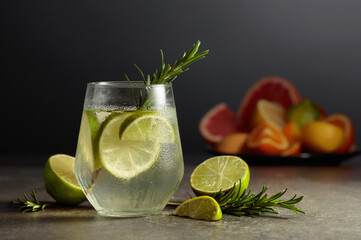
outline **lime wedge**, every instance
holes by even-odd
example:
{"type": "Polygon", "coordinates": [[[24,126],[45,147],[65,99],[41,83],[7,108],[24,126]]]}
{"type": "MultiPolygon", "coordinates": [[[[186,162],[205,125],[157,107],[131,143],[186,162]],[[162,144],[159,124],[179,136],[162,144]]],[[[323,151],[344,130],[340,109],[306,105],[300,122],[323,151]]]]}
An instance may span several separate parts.
{"type": "Polygon", "coordinates": [[[222,217],[222,212],[220,207],[216,200],[211,197],[207,196],[201,196],[199,197],[198,197],[187,200],[180,205],[173,211],[173,215],[183,216],[188,217],[195,219],[210,220],[220,220],[222,217]]]}
{"type": "Polygon", "coordinates": [[[238,185],[241,178],[241,191],[247,188],[249,183],[250,175],[249,169],[247,163],[240,158],[236,156],[218,156],[209,159],[197,166],[191,175],[190,180],[190,184],[193,191],[197,196],[204,195],[213,196],[221,190],[225,192],[231,189],[234,184],[238,185]]]}
{"type": "Polygon", "coordinates": [[[97,133],[99,129],[99,124],[97,116],[95,111],[93,110],[85,110],[86,116],[86,117],[83,116],[85,121],[87,118],[87,123],[83,123],[82,121],[82,124],[88,125],[90,129],[92,142],[94,140],[97,133]]]}
{"type": "Polygon", "coordinates": [[[136,112],[124,120],[120,128],[119,135],[122,140],[148,141],[152,141],[160,143],[170,143],[174,142],[175,136],[173,128],[168,119],[161,115],[156,113],[148,112],[136,112]]]}
{"type": "Polygon", "coordinates": [[[161,143],[174,141],[174,132],[172,127],[168,120],[163,116],[146,112],[136,112],[132,114],[127,113],[113,114],[107,118],[102,125],[99,131],[99,140],[98,153],[101,163],[107,171],[117,177],[126,179],[134,177],[151,167],[159,156],[161,149],[161,143]]]}
{"type": "Polygon", "coordinates": [[[69,205],[75,205],[87,200],[77,181],[74,171],[74,164],[75,158],[67,155],[62,154],[58,154],[50,157],[47,162],[45,166],[44,173],[44,181],[45,187],[50,196],[52,196],[57,202],[69,205]]]}
{"type": "Polygon", "coordinates": [[[97,133],[99,128],[98,124],[97,119],[94,112],[90,111],[84,111],[82,116],[79,134],[78,139],[77,153],[77,157],[82,155],[82,157],[89,167],[90,169],[95,170],[99,168],[100,164],[94,161],[93,144],[96,134],[97,133]]]}

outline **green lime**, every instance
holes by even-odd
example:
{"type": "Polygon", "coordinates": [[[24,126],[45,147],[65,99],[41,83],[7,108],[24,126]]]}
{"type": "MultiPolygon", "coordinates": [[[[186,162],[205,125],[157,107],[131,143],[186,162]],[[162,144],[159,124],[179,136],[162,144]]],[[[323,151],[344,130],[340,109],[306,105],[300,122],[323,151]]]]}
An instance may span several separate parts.
{"type": "Polygon", "coordinates": [[[91,137],[92,141],[93,141],[99,129],[99,124],[97,116],[95,111],[93,110],[85,110],[86,116],[83,116],[82,119],[87,120],[87,123],[83,123],[82,121],[82,124],[84,124],[88,125],[90,129],[91,137]]]}
{"type": "Polygon", "coordinates": [[[173,211],[173,215],[183,216],[188,217],[195,219],[210,220],[220,220],[222,217],[222,212],[220,207],[216,200],[211,197],[207,196],[199,196],[201,197],[196,197],[185,201],[180,205],[173,211]]]}
{"type": "Polygon", "coordinates": [[[250,176],[250,172],[247,163],[240,158],[236,156],[217,156],[209,159],[197,166],[191,175],[190,180],[190,184],[193,191],[197,196],[204,195],[213,196],[221,190],[224,192],[229,191],[234,185],[234,184],[238,185],[241,179],[241,192],[247,189],[249,182],[250,176]]]}
{"type": "Polygon", "coordinates": [[[99,130],[98,151],[98,155],[102,165],[105,169],[118,178],[128,179],[136,176],[151,167],[159,156],[161,149],[161,143],[173,141],[175,137],[173,129],[168,120],[163,116],[155,114],[138,112],[131,114],[128,112],[115,114],[108,117],[104,122],[99,130]]]}
{"type": "Polygon", "coordinates": [[[97,170],[100,166],[100,162],[94,160],[94,155],[93,146],[94,140],[99,128],[96,116],[94,112],[92,111],[84,111],[82,116],[79,134],[78,139],[77,154],[79,154],[84,160],[88,165],[90,169],[97,170]]]}
{"type": "Polygon", "coordinates": [[[119,135],[122,140],[145,141],[154,141],[160,143],[170,143],[174,142],[175,136],[173,128],[168,119],[161,115],[156,113],[150,112],[136,112],[124,120],[120,128],[119,135]]]}
{"type": "Polygon", "coordinates": [[[291,121],[296,123],[300,128],[304,127],[307,123],[312,122],[317,120],[321,118],[321,113],[319,107],[309,99],[304,99],[303,101],[299,103],[294,105],[288,109],[286,117],[287,117],[287,121],[291,121]]]}
{"type": "Polygon", "coordinates": [[[75,158],[67,155],[62,154],[58,154],[50,157],[46,163],[44,171],[44,181],[45,187],[50,196],[52,196],[57,202],[69,205],[75,205],[87,200],[82,190],[79,185],[74,172],[74,166],[75,158]]]}

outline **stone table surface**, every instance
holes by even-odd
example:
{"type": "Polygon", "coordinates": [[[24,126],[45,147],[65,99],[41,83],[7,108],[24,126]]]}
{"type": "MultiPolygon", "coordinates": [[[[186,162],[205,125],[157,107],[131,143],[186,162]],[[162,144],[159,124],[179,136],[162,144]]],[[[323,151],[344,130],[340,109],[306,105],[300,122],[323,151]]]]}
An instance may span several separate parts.
{"type": "MultiPolygon", "coordinates": [[[[1,156],[0,170],[0,239],[141,239],[361,239],[361,174],[360,157],[356,157],[352,161],[335,166],[288,166],[284,165],[262,166],[250,164],[251,175],[250,186],[256,193],[265,185],[270,186],[268,193],[274,193],[288,187],[285,197],[290,197],[295,194],[304,195],[304,200],[297,206],[308,213],[306,215],[294,213],[288,210],[278,209],[281,214],[275,215],[267,214],[257,217],[239,217],[225,214],[221,220],[216,222],[189,219],[170,215],[174,207],[166,207],[160,215],[135,218],[106,218],[98,215],[87,201],[77,207],[65,207],[54,205],[46,208],[44,212],[24,213],[18,212],[16,206],[10,205],[10,201],[22,196],[23,192],[29,193],[34,188],[40,201],[55,203],[45,192],[42,179],[44,158],[24,156],[17,162],[9,156],[1,156]]],[[[173,201],[181,201],[189,198],[192,193],[189,184],[189,176],[196,165],[208,157],[204,154],[200,156],[193,155],[185,156],[186,170],[182,183],[173,197],[173,201]]]]}

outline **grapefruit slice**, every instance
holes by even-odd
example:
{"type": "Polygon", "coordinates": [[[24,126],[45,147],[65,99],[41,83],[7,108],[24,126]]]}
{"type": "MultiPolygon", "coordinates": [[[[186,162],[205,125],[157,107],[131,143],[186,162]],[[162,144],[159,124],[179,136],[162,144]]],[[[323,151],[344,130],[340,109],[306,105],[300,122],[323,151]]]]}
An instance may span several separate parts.
{"type": "Polygon", "coordinates": [[[212,146],[218,143],[226,136],[230,134],[239,132],[239,127],[237,126],[235,113],[224,103],[219,103],[211,109],[204,115],[200,121],[199,125],[199,129],[200,133],[204,140],[212,146]]]}
{"type": "Polygon", "coordinates": [[[298,103],[301,101],[301,97],[298,91],[294,85],[290,82],[284,78],[276,76],[271,76],[262,78],[257,82],[248,90],[243,99],[238,110],[237,116],[237,120],[239,124],[241,132],[242,131],[248,132],[252,129],[250,124],[252,115],[258,100],[263,99],[270,101],[276,102],[283,106],[286,109],[293,105],[298,103]]]}
{"type": "Polygon", "coordinates": [[[352,146],[355,140],[355,132],[354,127],[350,119],[350,118],[343,114],[335,114],[323,119],[323,121],[336,125],[344,130],[344,139],[342,144],[338,151],[338,153],[343,153],[352,152],[352,146]]]}

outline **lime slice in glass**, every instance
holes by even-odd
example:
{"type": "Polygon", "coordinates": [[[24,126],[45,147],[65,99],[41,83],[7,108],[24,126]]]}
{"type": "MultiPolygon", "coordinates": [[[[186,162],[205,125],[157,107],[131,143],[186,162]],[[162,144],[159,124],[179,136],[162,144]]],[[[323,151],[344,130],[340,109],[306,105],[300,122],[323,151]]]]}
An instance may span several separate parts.
{"type": "Polygon", "coordinates": [[[222,217],[222,212],[220,207],[216,200],[211,197],[207,196],[201,196],[199,197],[198,197],[187,200],[180,205],[173,211],[173,215],[183,216],[192,218],[196,219],[209,220],[220,220],[222,217]]]}
{"type": "Polygon", "coordinates": [[[191,175],[190,180],[190,184],[193,191],[197,196],[204,195],[213,196],[221,190],[224,192],[228,191],[232,188],[234,184],[238,185],[241,178],[241,192],[245,190],[248,186],[250,177],[249,169],[247,163],[240,158],[236,156],[218,156],[209,159],[197,166],[191,175]]]}
{"type": "Polygon", "coordinates": [[[74,171],[74,166],[75,158],[67,155],[62,154],[58,154],[50,157],[47,162],[45,166],[44,173],[44,181],[45,187],[50,196],[52,196],[57,202],[69,205],[75,205],[87,200],[77,181],[74,171]]]}
{"type": "Polygon", "coordinates": [[[99,168],[100,164],[94,161],[93,144],[96,135],[99,129],[99,128],[96,116],[94,112],[92,111],[86,111],[88,110],[84,111],[82,116],[79,134],[78,138],[77,155],[82,156],[82,157],[87,164],[88,166],[91,170],[95,170],[99,168]]]}
{"type": "Polygon", "coordinates": [[[150,112],[136,112],[124,120],[120,128],[119,135],[122,140],[148,141],[152,141],[160,143],[170,143],[174,142],[175,136],[173,128],[168,119],[162,115],[150,112]]]}
{"type": "Polygon", "coordinates": [[[108,117],[101,127],[99,133],[99,140],[98,153],[102,166],[113,175],[117,177],[126,179],[134,177],[151,167],[159,156],[161,149],[161,143],[165,141],[174,141],[174,131],[168,120],[163,116],[155,114],[135,112],[129,116],[130,113],[115,114],[108,117]],[[124,114],[128,114],[126,118],[124,114]]]}
{"type": "Polygon", "coordinates": [[[96,135],[98,132],[99,128],[99,124],[97,116],[95,111],[93,110],[85,110],[86,116],[84,117],[83,115],[85,121],[87,118],[87,123],[83,123],[82,121],[82,124],[88,125],[90,129],[92,142],[94,140],[96,135]]]}

